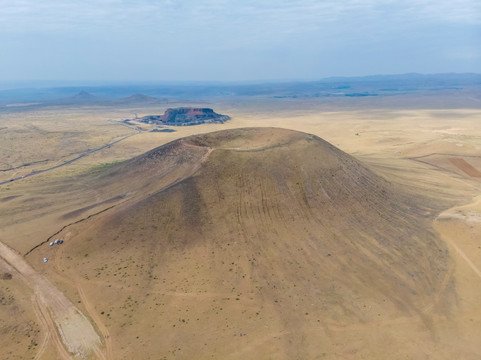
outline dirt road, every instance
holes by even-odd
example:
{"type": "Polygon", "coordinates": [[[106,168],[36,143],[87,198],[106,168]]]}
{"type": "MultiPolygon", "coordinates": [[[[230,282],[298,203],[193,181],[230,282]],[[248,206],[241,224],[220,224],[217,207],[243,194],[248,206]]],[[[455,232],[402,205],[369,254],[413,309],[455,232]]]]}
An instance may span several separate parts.
{"type": "Polygon", "coordinates": [[[106,347],[106,360],[113,360],[112,349],[112,344],[109,331],[100,318],[94,308],[89,301],[82,288],[78,283],[77,289],[85,308],[90,316],[94,321],[99,329],[103,334],[106,347]]]}
{"type": "Polygon", "coordinates": [[[48,341],[52,341],[60,357],[64,359],[71,359],[71,354],[85,359],[93,354],[102,359],[103,355],[100,351],[101,341],[90,322],[46,277],[36,272],[23,258],[23,257],[0,241],[0,261],[5,262],[14,274],[23,280],[34,291],[33,302],[33,307],[39,319],[40,324],[46,334],[36,358],[40,357],[48,341]]]}
{"type": "MultiPolygon", "coordinates": [[[[135,134],[131,134],[123,137],[117,140],[111,142],[98,148],[93,149],[86,152],[72,159],[51,167],[41,170],[35,171],[25,175],[17,177],[4,181],[0,182],[0,185],[2,185],[17,181],[29,177],[50,171],[58,168],[72,163],[92,154],[98,152],[102,150],[110,147],[124,140],[141,133],[138,129],[135,134]]],[[[12,170],[14,169],[16,168],[12,168],[12,170]]]]}

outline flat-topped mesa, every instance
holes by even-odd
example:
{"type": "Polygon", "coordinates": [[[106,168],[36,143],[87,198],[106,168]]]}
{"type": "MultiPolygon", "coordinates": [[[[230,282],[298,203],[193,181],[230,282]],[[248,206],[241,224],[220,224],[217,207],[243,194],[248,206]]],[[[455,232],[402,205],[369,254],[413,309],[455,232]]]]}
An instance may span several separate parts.
{"type": "Polygon", "coordinates": [[[195,125],[207,123],[223,123],[231,118],[229,116],[216,113],[210,108],[200,108],[183,107],[179,108],[170,108],[165,111],[164,115],[151,115],[140,118],[141,122],[165,125],[182,126],[195,125]]]}

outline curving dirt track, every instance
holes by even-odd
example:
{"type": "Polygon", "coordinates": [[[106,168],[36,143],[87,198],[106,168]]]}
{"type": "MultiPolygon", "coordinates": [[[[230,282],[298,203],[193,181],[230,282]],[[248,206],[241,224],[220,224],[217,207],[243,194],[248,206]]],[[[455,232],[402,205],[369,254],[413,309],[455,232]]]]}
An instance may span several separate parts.
{"type": "MultiPolygon", "coordinates": [[[[110,338],[110,334],[107,328],[103,323],[95,310],[89,301],[82,288],[78,283],[77,289],[80,296],[81,300],[85,307],[85,308],[90,316],[92,318],[99,329],[102,332],[106,346],[106,360],[110,360],[114,359],[112,353],[112,343],[110,338]]],[[[102,357],[103,359],[103,354],[102,357]]]]}
{"type": "Polygon", "coordinates": [[[44,335],[39,347],[36,355],[33,360],[40,360],[47,346],[47,345],[51,339],[51,333],[50,329],[47,324],[40,309],[37,304],[36,298],[35,295],[32,299],[33,307],[33,309],[39,321],[39,324],[42,329],[42,331],[44,335]]]}
{"type": "Polygon", "coordinates": [[[47,342],[52,341],[60,357],[64,359],[71,359],[71,354],[82,358],[86,358],[94,352],[99,358],[104,358],[99,349],[101,341],[90,322],[47,278],[42,275],[37,273],[22,257],[13,250],[0,241],[0,259],[7,263],[14,273],[26,283],[34,291],[33,304],[33,308],[39,319],[40,324],[46,334],[43,340],[36,358],[39,359],[45,349],[47,342]]]}
{"type": "Polygon", "coordinates": [[[35,313],[38,318],[43,329],[45,333],[45,337],[35,358],[36,359],[40,359],[44,352],[49,341],[52,341],[57,353],[62,359],[67,360],[71,360],[71,357],[64,347],[60,338],[58,334],[54,323],[50,315],[46,306],[41,300],[38,295],[34,295],[32,300],[33,302],[33,308],[35,313]]]}
{"type": "MultiPolygon", "coordinates": [[[[135,134],[131,134],[123,137],[117,140],[113,141],[98,148],[93,149],[81,154],[74,158],[59,164],[52,166],[48,168],[36,171],[20,176],[14,177],[8,180],[2,181],[1,180],[0,185],[6,184],[17,181],[22,180],[26,178],[53,170],[68,165],[94,153],[98,152],[102,150],[110,147],[137,134],[142,133],[138,129],[135,134]]],[[[16,169],[15,167],[10,169],[6,169],[7,171],[16,169]]],[[[24,165],[17,167],[20,168],[24,167],[24,165]]],[[[38,162],[43,162],[42,160],[38,162]]]]}

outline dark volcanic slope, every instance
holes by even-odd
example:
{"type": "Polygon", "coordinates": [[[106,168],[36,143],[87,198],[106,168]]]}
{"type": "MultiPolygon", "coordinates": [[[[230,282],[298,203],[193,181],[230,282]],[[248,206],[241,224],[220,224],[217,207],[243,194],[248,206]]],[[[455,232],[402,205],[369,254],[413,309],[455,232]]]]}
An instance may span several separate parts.
{"type": "MultiPolygon", "coordinates": [[[[77,272],[87,278],[109,284],[117,293],[106,292],[98,307],[108,307],[113,316],[123,319],[124,299],[134,291],[136,298],[135,313],[141,320],[125,323],[118,333],[118,341],[135,342],[133,334],[140,333],[159,347],[148,356],[168,353],[182,342],[185,358],[234,357],[238,348],[230,344],[233,334],[250,333],[252,342],[243,354],[250,358],[315,358],[324,352],[320,342],[329,347],[343,347],[342,339],[329,332],[335,327],[374,322],[403,315],[419,317],[428,324],[426,309],[440,309],[447,305],[440,300],[451,290],[451,265],[446,248],[431,232],[419,200],[400,192],[354,159],[316,136],[280,129],[239,129],[190,137],[164,146],[111,170],[108,177],[113,181],[126,173],[131,180],[146,177],[151,186],[162,179],[163,185],[141,200],[124,204],[79,227],[67,250],[77,272]],[[172,177],[175,160],[186,170],[172,177]],[[163,173],[171,174],[170,186],[166,186],[163,173]],[[254,339],[267,339],[256,346],[254,339]]],[[[135,352],[134,344],[123,353],[127,358],[135,352]]]]}

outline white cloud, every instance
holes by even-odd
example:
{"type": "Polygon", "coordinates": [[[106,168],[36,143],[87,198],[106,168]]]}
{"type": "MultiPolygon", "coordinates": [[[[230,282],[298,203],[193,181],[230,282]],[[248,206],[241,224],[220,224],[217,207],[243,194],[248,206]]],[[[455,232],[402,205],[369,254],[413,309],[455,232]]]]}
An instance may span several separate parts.
{"type": "Polygon", "coordinates": [[[238,25],[241,20],[248,26],[265,28],[269,25],[275,27],[289,27],[291,32],[297,29],[310,28],[314,25],[344,21],[348,27],[350,22],[368,20],[382,23],[386,18],[400,23],[405,22],[464,23],[481,24],[481,2],[474,0],[405,0],[401,2],[392,0],[300,0],[296,1],[280,0],[180,0],[176,1],[168,0],[161,1],[147,0],[130,1],[114,0],[72,0],[68,1],[50,0],[0,0],[0,29],[12,31],[38,31],[95,27],[118,27],[120,22],[137,26],[181,26],[183,22],[196,26],[213,24],[227,28],[238,25]]]}
{"type": "Polygon", "coordinates": [[[370,66],[376,72],[375,64],[380,64],[382,55],[391,62],[397,59],[384,54],[401,46],[407,51],[399,53],[399,62],[404,55],[408,60],[428,46],[437,50],[440,46],[447,55],[461,42],[467,58],[478,48],[481,31],[481,1],[477,0],[196,0],[0,0],[0,52],[8,55],[0,58],[0,68],[11,65],[36,61],[48,63],[54,57],[76,69],[98,66],[104,69],[111,69],[113,63],[120,61],[145,68],[146,73],[155,67],[178,68],[178,72],[210,66],[212,73],[223,70],[227,74],[233,67],[255,67],[261,62],[268,64],[284,61],[294,74],[296,66],[302,71],[316,71],[308,68],[317,64],[338,64],[340,56],[350,61],[360,68],[370,66]],[[355,60],[357,53],[364,53],[364,64],[355,60]],[[45,60],[40,56],[43,51],[45,60]]]}

